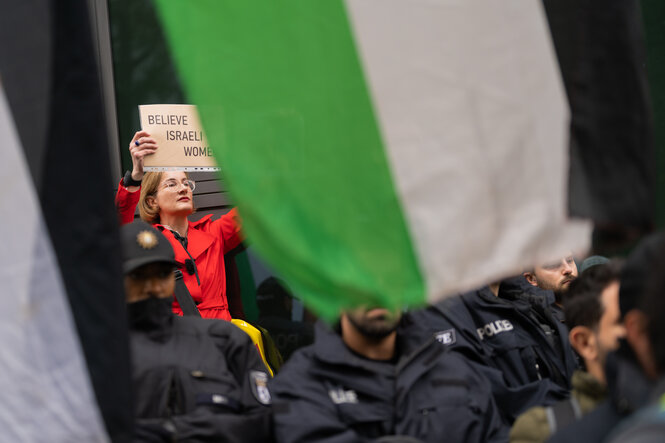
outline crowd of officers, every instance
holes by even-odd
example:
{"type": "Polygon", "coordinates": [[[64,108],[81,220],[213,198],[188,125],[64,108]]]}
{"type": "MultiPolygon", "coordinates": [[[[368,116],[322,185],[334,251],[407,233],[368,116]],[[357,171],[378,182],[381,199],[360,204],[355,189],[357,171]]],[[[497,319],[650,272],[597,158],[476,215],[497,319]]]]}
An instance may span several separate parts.
{"type": "Polygon", "coordinates": [[[427,308],[405,312],[370,305],[342,312],[336,324],[317,323],[313,344],[297,350],[292,346],[282,367],[270,367],[249,335],[232,323],[224,276],[224,256],[243,241],[240,218],[235,210],[215,221],[209,216],[192,222],[194,183],[184,171],[143,172],[142,159],[159,148],[149,134],[138,131],[130,143],[133,167],[119,183],[116,202],[122,223],[125,284],[132,357],[136,441],[285,442],[538,442],[637,442],[664,441],[665,430],[665,296],[665,243],[660,233],[642,240],[623,265],[599,256],[589,257],[578,267],[572,255],[521,274],[445,300],[427,308]],[[143,221],[132,221],[137,205],[143,221]]]}
{"type": "Polygon", "coordinates": [[[665,260],[665,243],[658,234],[639,245],[623,266],[595,256],[582,263],[580,275],[572,257],[408,313],[365,306],[342,313],[336,325],[317,324],[314,344],[297,350],[272,379],[249,336],[228,321],[172,314],[175,257],[171,244],[161,232],[140,220],[123,227],[124,265],[131,339],[136,421],[135,441],[379,442],[474,442],[503,441],[524,442],[661,441],[665,434],[664,385],[657,382],[664,366],[662,324],[665,304],[657,296],[665,289],[665,277],[656,271],[665,260]]]}

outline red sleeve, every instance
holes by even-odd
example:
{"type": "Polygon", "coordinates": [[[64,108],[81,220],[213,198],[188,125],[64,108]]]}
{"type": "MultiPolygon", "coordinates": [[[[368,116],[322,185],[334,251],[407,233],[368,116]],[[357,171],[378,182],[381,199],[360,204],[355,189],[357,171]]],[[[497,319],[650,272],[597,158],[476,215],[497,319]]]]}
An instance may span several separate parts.
{"type": "Polygon", "coordinates": [[[115,199],[116,207],[121,224],[126,224],[131,223],[134,219],[135,210],[139,200],[140,194],[140,189],[135,192],[129,192],[123,185],[123,179],[121,179],[118,188],[115,199]]]}
{"type": "Polygon", "coordinates": [[[224,254],[225,254],[237,247],[244,239],[241,229],[241,220],[236,208],[234,208],[226,214],[222,216],[218,222],[221,224],[221,232],[224,242],[224,254]]]}

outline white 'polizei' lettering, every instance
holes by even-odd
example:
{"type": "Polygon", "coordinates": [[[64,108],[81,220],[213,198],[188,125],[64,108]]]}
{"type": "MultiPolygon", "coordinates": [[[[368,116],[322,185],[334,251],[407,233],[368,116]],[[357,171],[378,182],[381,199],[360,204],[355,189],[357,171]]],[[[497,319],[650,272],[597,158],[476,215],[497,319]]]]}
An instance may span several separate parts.
{"type": "Polygon", "coordinates": [[[504,320],[496,320],[485,325],[483,327],[477,328],[477,334],[482,341],[485,337],[490,337],[498,334],[502,332],[513,330],[513,326],[509,320],[502,319],[504,320]]]}

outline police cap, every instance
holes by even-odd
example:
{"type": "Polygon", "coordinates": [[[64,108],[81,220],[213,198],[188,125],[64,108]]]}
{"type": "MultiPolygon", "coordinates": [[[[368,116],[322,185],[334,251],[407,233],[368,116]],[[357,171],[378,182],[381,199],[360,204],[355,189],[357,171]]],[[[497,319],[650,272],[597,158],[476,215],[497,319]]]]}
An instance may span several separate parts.
{"type": "Polygon", "coordinates": [[[144,265],[152,263],[166,263],[176,265],[173,248],[165,236],[154,227],[143,221],[138,220],[126,225],[121,228],[123,251],[123,272],[128,273],[144,265]]]}

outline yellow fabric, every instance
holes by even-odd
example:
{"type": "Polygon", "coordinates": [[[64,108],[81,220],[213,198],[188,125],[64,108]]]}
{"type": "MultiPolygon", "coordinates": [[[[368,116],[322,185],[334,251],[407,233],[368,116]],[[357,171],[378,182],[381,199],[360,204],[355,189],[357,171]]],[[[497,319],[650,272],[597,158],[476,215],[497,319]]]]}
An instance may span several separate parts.
{"type": "Polygon", "coordinates": [[[279,372],[284,363],[283,358],[270,334],[268,330],[259,325],[254,326],[259,330],[262,336],[264,346],[265,356],[267,361],[270,368],[275,374],[279,372]]]}
{"type": "Polygon", "coordinates": [[[243,320],[239,319],[232,319],[231,322],[242,330],[247,333],[250,338],[257,348],[264,363],[266,367],[269,371],[271,376],[275,376],[271,367],[268,363],[266,359],[262,336],[260,331],[256,328],[243,320]]]}

